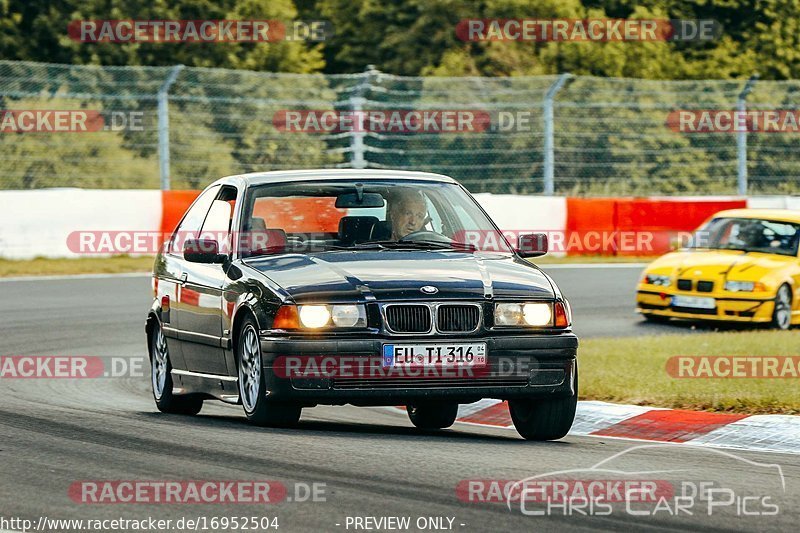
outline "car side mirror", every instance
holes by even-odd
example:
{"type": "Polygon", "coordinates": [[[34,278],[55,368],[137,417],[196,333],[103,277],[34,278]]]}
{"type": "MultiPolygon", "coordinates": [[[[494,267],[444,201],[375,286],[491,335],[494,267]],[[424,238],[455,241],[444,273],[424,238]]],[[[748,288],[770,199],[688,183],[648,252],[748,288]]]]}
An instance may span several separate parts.
{"type": "Polygon", "coordinates": [[[183,256],[186,261],[195,263],[212,264],[224,262],[227,256],[219,253],[219,245],[217,241],[212,239],[187,239],[184,245],[184,251],[183,256]]]}
{"type": "Polygon", "coordinates": [[[537,257],[542,256],[546,254],[548,250],[548,238],[546,233],[531,233],[518,235],[517,252],[522,258],[537,257]]]}

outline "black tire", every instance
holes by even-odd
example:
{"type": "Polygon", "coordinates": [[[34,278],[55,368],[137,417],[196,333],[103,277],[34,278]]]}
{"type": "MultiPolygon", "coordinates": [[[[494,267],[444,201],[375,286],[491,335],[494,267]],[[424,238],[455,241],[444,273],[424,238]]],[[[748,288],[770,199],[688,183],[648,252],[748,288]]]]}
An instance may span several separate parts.
{"type": "Polygon", "coordinates": [[[663,316],[659,315],[647,314],[642,314],[646,322],[657,324],[665,324],[670,322],[670,317],[663,316]]]}
{"type": "Polygon", "coordinates": [[[420,403],[407,405],[407,412],[410,420],[417,428],[424,429],[443,429],[452,426],[457,418],[458,404],[450,402],[424,402],[420,403]]]}
{"type": "Polygon", "coordinates": [[[577,392],[578,382],[576,373],[575,384],[575,394],[567,397],[531,400],[509,400],[509,411],[515,428],[521,436],[527,440],[542,441],[557,440],[567,435],[574,421],[577,404],[577,392]]]}
{"type": "Polygon", "coordinates": [[[173,395],[173,382],[171,374],[172,368],[169,356],[169,349],[159,323],[154,324],[150,339],[151,384],[154,400],[159,411],[171,414],[196,415],[201,411],[203,404],[203,399],[195,395],[173,395]]]}
{"type": "Polygon", "coordinates": [[[237,341],[237,368],[240,399],[247,419],[255,425],[265,427],[288,427],[297,424],[301,416],[302,408],[297,405],[283,402],[269,401],[265,393],[266,389],[264,371],[258,334],[258,328],[253,317],[247,317],[240,330],[237,341]]]}
{"type": "Polygon", "coordinates": [[[775,301],[775,305],[772,317],[771,327],[781,330],[787,330],[791,328],[792,298],[792,292],[789,285],[783,283],[779,288],[776,294],[775,301]]]}

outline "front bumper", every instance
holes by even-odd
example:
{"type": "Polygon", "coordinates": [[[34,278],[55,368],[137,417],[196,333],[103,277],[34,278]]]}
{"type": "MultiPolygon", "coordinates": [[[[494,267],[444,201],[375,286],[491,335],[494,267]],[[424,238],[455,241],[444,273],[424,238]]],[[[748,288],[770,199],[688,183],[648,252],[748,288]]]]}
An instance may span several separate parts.
{"type": "Polygon", "coordinates": [[[731,293],[710,293],[674,291],[662,291],[639,288],[636,299],[637,305],[637,312],[647,315],[696,320],[757,323],[771,322],[774,308],[774,295],[731,293]],[[713,309],[696,309],[672,307],[672,296],[710,297],[715,299],[717,306],[713,309]]]}
{"type": "Polygon", "coordinates": [[[467,403],[484,398],[504,399],[567,396],[574,394],[578,340],[573,333],[555,335],[511,336],[455,339],[430,338],[310,340],[306,338],[261,338],[261,344],[267,393],[270,398],[281,401],[295,401],[308,405],[323,404],[394,405],[413,400],[438,399],[467,403]],[[364,368],[380,367],[383,344],[420,343],[457,343],[461,342],[485,342],[487,346],[487,367],[471,375],[439,375],[393,377],[359,373],[344,375],[334,373],[327,377],[286,377],[286,372],[281,370],[280,357],[291,357],[301,360],[305,358],[338,357],[364,361],[364,368]]]}

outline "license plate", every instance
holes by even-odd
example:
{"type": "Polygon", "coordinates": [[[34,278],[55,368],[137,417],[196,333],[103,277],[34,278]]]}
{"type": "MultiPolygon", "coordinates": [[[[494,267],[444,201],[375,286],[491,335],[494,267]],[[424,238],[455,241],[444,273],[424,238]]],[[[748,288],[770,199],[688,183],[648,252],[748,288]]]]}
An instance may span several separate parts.
{"type": "Polygon", "coordinates": [[[477,367],[486,365],[486,343],[449,343],[447,344],[387,344],[383,345],[382,367],[388,367],[477,367]]]}
{"type": "Polygon", "coordinates": [[[703,309],[713,309],[717,306],[714,298],[706,297],[678,296],[672,296],[672,307],[685,307],[703,309]]]}

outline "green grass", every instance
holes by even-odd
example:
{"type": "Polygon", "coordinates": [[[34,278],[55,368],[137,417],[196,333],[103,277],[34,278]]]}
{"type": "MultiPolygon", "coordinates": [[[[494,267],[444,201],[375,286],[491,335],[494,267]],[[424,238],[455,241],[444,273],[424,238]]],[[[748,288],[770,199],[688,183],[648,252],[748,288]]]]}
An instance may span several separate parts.
{"type": "Polygon", "coordinates": [[[32,260],[14,260],[0,259],[0,277],[62,275],[109,273],[147,272],[153,269],[154,256],[134,257],[124,256],[105,258],[52,259],[48,258],[36,258],[32,260]]]}
{"type": "Polygon", "coordinates": [[[581,399],[673,408],[758,414],[800,414],[800,378],[763,379],[741,378],[671,378],[665,368],[668,357],[679,355],[800,355],[800,336],[797,331],[740,331],[728,332],[582,340],[579,352],[581,399]]]}

